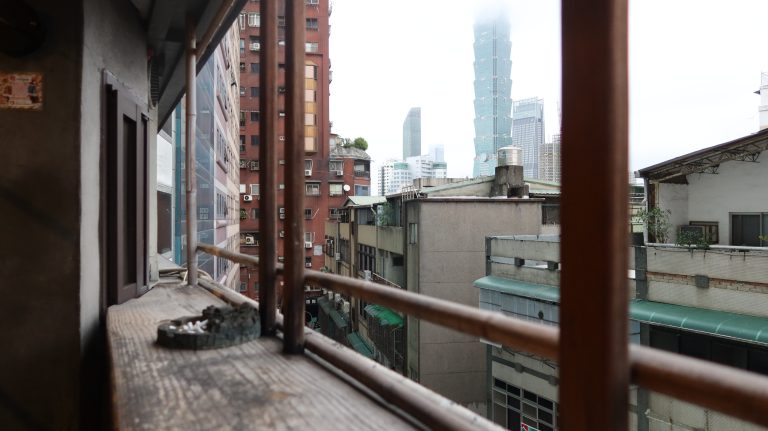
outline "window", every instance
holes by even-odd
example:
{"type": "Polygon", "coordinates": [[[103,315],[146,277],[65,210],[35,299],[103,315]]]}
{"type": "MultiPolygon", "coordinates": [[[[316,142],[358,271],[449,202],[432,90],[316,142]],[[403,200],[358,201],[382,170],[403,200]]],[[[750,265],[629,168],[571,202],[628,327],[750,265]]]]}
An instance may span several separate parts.
{"type": "Polygon", "coordinates": [[[316,138],[313,136],[305,136],[305,152],[315,152],[316,150],[316,138]]]}
{"type": "Polygon", "coordinates": [[[245,72],[246,70],[246,66],[245,62],[239,62],[240,72],[245,72]]]}
{"type": "Polygon", "coordinates": [[[305,113],[305,117],[304,124],[307,125],[315,125],[315,114],[307,113],[305,113]]]}
{"type": "Polygon", "coordinates": [[[278,26],[281,27],[285,27],[286,25],[286,20],[285,16],[278,16],[278,26]]]}
{"type": "Polygon", "coordinates": [[[255,122],[261,121],[260,120],[260,111],[251,111],[250,114],[250,121],[255,122]]]}
{"type": "Polygon", "coordinates": [[[245,127],[246,119],[245,111],[240,111],[240,127],[245,127]]]}
{"type": "Polygon", "coordinates": [[[416,223],[409,223],[408,238],[408,243],[411,244],[417,244],[418,234],[418,227],[416,223]]]}
{"type": "Polygon", "coordinates": [[[315,53],[319,51],[319,47],[318,43],[314,42],[308,42],[306,43],[305,44],[305,52],[311,53],[315,53]]]}
{"type": "Polygon", "coordinates": [[[330,160],[329,163],[329,170],[332,171],[343,171],[343,161],[341,160],[330,160]]]}
{"type": "Polygon", "coordinates": [[[313,166],[313,161],[310,159],[305,159],[305,174],[308,173],[311,175],[311,173],[313,166]]]}
{"type": "Polygon", "coordinates": [[[260,140],[259,139],[259,135],[251,135],[251,144],[252,146],[256,146],[259,145],[260,140]]]}
{"type": "Polygon", "coordinates": [[[304,218],[308,220],[313,218],[313,212],[311,208],[305,208],[304,213],[304,218]]]}
{"type": "Polygon", "coordinates": [[[358,196],[369,196],[370,194],[369,186],[367,185],[355,185],[355,195],[358,196]]]}
{"type": "Polygon", "coordinates": [[[259,95],[259,87],[251,87],[250,90],[250,97],[258,97],[259,95]]]}
{"type": "Polygon", "coordinates": [[[315,232],[304,232],[304,241],[307,242],[314,242],[315,236],[315,232]]]}
{"type": "Polygon", "coordinates": [[[318,66],[317,66],[313,64],[309,64],[305,65],[305,78],[317,80],[317,76],[318,66]]]}
{"type": "Polygon", "coordinates": [[[259,195],[259,184],[250,184],[250,194],[253,195],[259,195]]]}
{"type": "Polygon", "coordinates": [[[329,195],[332,196],[339,196],[343,194],[343,183],[329,183],[329,195]]]}
{"type": "Polygon", "coordinates": [[[318,19],[316,18],[306,18],[306,28],[307,30],[316,31],[318,30],[318,19]]]}
{"type": "Polygon", "coordinates": [[[251,63],[250,65],[250,69],[251,73],[256,73],[258,74],[260,70],[260,64],[258,63],[251,63]]]}
{"type": "Polygon", "coordinates": [[[245,27],[245,25],[246,13],[240,13],[238,19],[239,30],[243,30],[245,27]]]}
{"type": "Polygon", "coordinates": [[[319,196],[320,194],[320,184],[318,183],[308,183],[305,185],[306,195],[309,196],[319,196]]]}
{"type": "Polygon", "coordinates": [[[260,25],[260,14],[258,13],[249,13],[248,16],[248,26],[251,27],[259,27],[260,25]]]}
{"type": "Polygon", "coordinates": [[[731,213],[731,245],[744,246],[760,246],[767,245],[768,241],[761,240],[760,236],[768,234],[768,213],[751,213],[745,214],[731,213]]]}
{"type": "Polygon", "coordinates": [[[240,87],[240,95],[241,97],[246,95],[247,87],[241,86],[240,87]]]}
{"type": "Polygon", "coordinates": [[[340,217],[341,210],[338,208],[329,208],[329,218],[332,219],[339,219],[340,217]]]}
{"type": "MultiPolygon", "coordinates": [[[[245,135],[240,135],[240,151],[241,153],[245,152],[245,135]]],[[[241,168],[244,167],[241,162],[241,168]]]]}
{"type": "Polygon", "coordinates": [[[317,5],[319,4],[319,0],[305,0],[306,5],[317,5]]]}
{"type": "Polygon", "coordinates": [[[244,55],[245,53],[245,41],[244,39],[240,39],[239,42],[239,47],[240,55],[244,55]]]}
{"type": "Polygon", "coordinates": [[[259,218],[259,208],[257,207],[255,207],[251,209],[251,219],[256,220],[259,218]]]}
{"type": "Polygon", "coordinates": [[[495,377],[492,391],[493,411],[491,419],[496,423],[507,429],[518,430],[530,427],[543,431],[551,431],[557,428],[557,403],[507,383],[495,377]],[[523,423],[529,427],[523,428],[523,423]]]}

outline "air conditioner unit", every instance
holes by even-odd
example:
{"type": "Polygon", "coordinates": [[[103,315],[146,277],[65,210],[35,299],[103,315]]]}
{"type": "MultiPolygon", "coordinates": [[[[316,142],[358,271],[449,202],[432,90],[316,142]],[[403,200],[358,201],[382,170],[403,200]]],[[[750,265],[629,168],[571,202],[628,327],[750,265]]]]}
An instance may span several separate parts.
{"type": "Polygon", "coordinates": [[[246,236],[245,239],[245,244],[248,245],[254,245],[255,243],[255,238],[251,236],[246,236]]]}
{"type": "Polygon", "coordinates": [[[348,301],[344,300],[342,300],[341,303],[341,307],[343,312],[347,314],[349,314],[350,308],[350,304],[348,301]]]}
{"type": "Polygon", "coordinates": [[[311,249],[313,245],[311,241],[305,241],[304,244],[304,248],[307,249],[311,249]]]}
{"type": "Polygon", "coordinates": [[[280,214],[279,217],[279,219],[284,220],[285,218],[285,214],[280,214]]]}
{"type": "Polygon", "coordinates": [[[281,214],[285,214],[285,209],[286,208],[282,207],[280,208],[279,209],[279,213],[281,214]]]}
{"type": "Polygon", "coordinates": [[[279,233],[279,237],[282,238],[285,236],[285,233],[282,229],[279,233]]]}
{"type": "Polygon", "coordinates": [[[305,267],[307,268],[311,268],[312,266],[311,262],[305,262],[305,267]]]}
{"type": "Polygon", "coordinates": [[[338,170],[336,171],[335,172],[336,176],[343,176],[343,170],[338,170]]]}
{"type": "Polygon", "coordinates": [[[305,171],[305,176],[311,176],[312,174],[312,170],[305,170],[304,173],[305,171]]]}
{"type": "Polygon", "coordinates": [[[337,261],[341,260],[341,258],[340,253],[335,253],[335,260],[337,261]]]}
{"type": "Polygon", "coordinates": [[[256,42],[254,43],[250,43],[250,50],[253,51],[259,51],[260,49],[260,43],[256,42]]]}
{"type": "Polygon", "coordinates": [[[253,199],[252,195],[243,195],[243,200],[246,202],[251,202],[253,199]]]}
{"type": "Polygon", "coordinates": [[[279,136],[279,141],[285,141],[285,136],[279,136]]]}

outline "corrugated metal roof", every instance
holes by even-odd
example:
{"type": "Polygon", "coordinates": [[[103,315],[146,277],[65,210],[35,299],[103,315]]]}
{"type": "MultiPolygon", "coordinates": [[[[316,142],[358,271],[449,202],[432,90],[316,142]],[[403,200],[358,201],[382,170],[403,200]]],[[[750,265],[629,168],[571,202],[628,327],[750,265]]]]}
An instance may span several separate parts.
{"type": "Polygon", "coordinates": [[[402,326],[404,322],[403,318],[395,312],[385,307],[373,304],[372,304],[365,307],[365,311],[373,316],[378,319],[382,324],[392,326],[402,326]]]}
{"type": "Polygon", "coordinates": [[[364,341],[357,332],[353,332],[346,335],[346,338],[352,348],[363,355],[369,358],[373,358],[374,356],[373,352],[364,341]]]}
{"type": "Polygon", "coordinates": [[[559,289],[554,286],[536,284],[505,278],[493,276],[486,276],[475,281],[473,286],[483,289],[487,289],[518,296],[538,299],[553,302],[559,302],[559,289]]]}
{"type": "Polygon", "coordinates": [[[377,204],[382,204],[386,202],[386,198],[383,196],[349,196],[344,206],[369,206],[377,204]]]}

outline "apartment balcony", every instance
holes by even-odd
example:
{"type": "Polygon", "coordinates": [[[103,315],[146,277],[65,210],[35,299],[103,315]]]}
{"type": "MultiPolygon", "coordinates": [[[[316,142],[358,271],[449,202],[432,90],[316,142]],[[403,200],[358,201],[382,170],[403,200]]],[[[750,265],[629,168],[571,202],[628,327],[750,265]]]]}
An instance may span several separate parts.
{"type": "Polygon", "coordinates": [[[363,178],[370,178],[370,171],[355,170],[354,173],[354,177],[363,178]]]}

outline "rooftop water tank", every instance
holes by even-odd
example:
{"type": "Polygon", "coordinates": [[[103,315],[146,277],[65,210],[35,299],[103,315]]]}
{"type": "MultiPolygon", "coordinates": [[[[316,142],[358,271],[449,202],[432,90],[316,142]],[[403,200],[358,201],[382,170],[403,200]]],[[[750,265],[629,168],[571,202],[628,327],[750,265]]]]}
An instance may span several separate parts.
{"type": "Polygon", "coordinates": [[[501,147],[497,152],[498,162],[498,166],[523,166],[522,159],[523,152],[522,148],[511,146],[501,147]]]}

